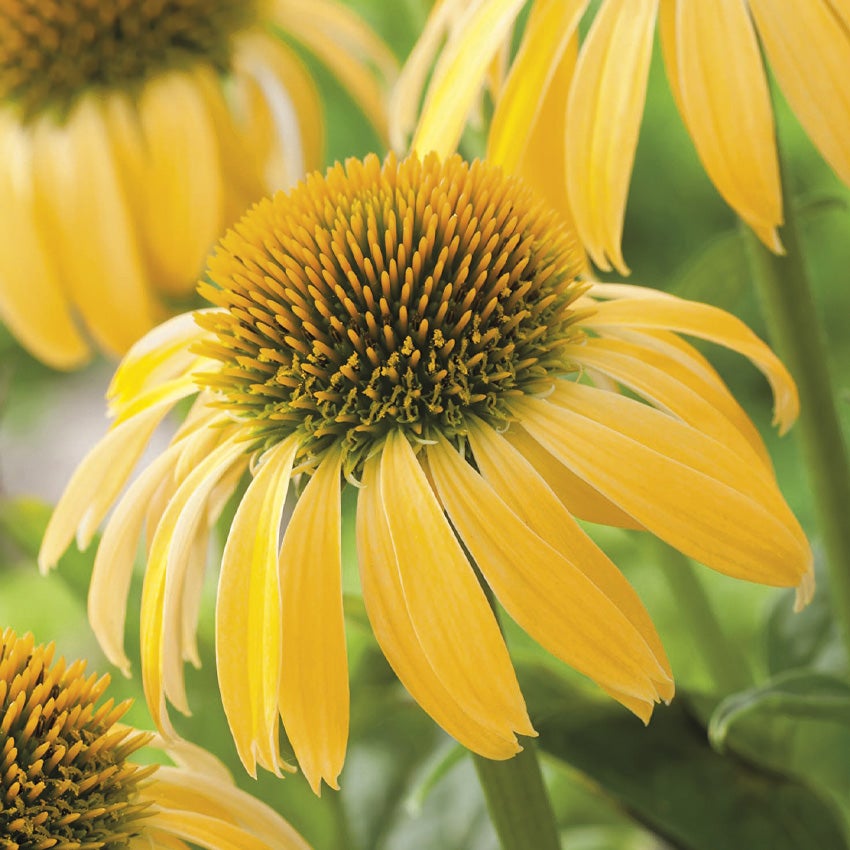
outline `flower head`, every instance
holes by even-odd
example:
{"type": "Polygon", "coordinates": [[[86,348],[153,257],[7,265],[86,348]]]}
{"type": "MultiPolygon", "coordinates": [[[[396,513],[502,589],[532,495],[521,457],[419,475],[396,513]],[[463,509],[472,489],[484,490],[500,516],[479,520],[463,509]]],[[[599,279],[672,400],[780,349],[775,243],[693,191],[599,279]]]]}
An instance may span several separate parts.
{"type": "Polygon", "coordinates": [[[100,702],[109,684],[109,676],[85,675],[86,662],[54,661],[54,645],[35,645],[32,635],[18,636],[9,628],[0,633],[0,845],[6,850],[62,849],[113,850],[167,846],[176,850],[188,850],[188,842],[213,850],[242,846],[266,850],[307,850],[307,845],[288,824],[263,805],[235,787],[225,769],[214,757],[183,742],[168,753],[180,766],[138,765],[128,759],[151,743],[155,736],[118,723],[132,703],[100,702]]]}
{"type": "MultiPolygon", "coordinates": [[[[626,271],[621,242],[626,200],[644,102],[655,28],[658,23],[667,74],[677,105],[703,164],[721,195],[772,249],[782,250],[775,228],[782,224],[782,197],[771,102],[762,49],[789,104],[828,163],[845,183],[850,186],[850,100],[844,78],[850,63],[850,14],[831,0],[717,0],[603,0],[579,49],[578,25],[589,5],[588,0],[535,0],[518,52],[497,101],[488,142],[488,158],[531,179],[567,214],[574,216],[577,232],[596,265],[626,271]],[[545,180],[539,179],[540,163],[556,164],[545,180]]],[[[491,60],[503,48],[525,0],[445,0],[436,6],[393,98],[416,103],[447,14],[462,14],[439,57],[413,141],[414,150],[446,154],[453,151],[491,60]]],[[[413,123],[414,109],[394,113],[396,140],[400,140],[413,123]]]]}
{"type": "Polygon", "coordinates": [[[155,2],[4,0],[0,17],[0,241],[0,317],[28,350],[52,366],[72,369],[90,358],[92,343],[107,352],[120,354],[168,313],[174,300],[191,296],[208,251],[226,223],[267,192],[290,185],[322,161],[322,106],[310,75],[294,51],[271,31],[277,26],[305,46],[335,71],[380,131],[384,124],[382,84],[393,72],[394,61],[388,50],[351,12],[333,0],[319,0],[307,7],[297,0],[161,0],[155,2]]]}
{"type": "Polygon", "coordinates": [[[122,645],[123,613],[137,537],[148,524],[148,563],[142,601],[143,680],[155,720],[168,729],[165,699],[186,709],[181,659],[196,659],[193,636],[209,529],[246,468],[253,477],[238,506],[222,557],[217,606],[217,664],[223,702],[240,755],[248,768],[279,769],[278,712],[306,778],[335,785],[343,762],[348,728],[348,685],[341,587],[341,488],[346,480],[357,489],[357,547],[364,602],[378,642],[404,685],[432,717],[467,747],[492,758],[508,758],[520,748],[515,734],[534,734],[502,637],[470,558],[505,610],[546,649],[581,671],[643,719],[674,690],[662,645],[636,593],[574,518],[649,530],[699,561],[736,577],[809,591],[810,551],[801,530],[779,494],[761,438],[710,365],[677,332],[714,341],[747,355],[767,376],[776,392],[778,423],[785,429],[797,413],[795,387],[776,357],[737,319],[719,310],[639,287],[587,284],[576,275],[577,254],[570,234],[527,186],[487,163],[425,158],[351,160],[255,206],[221,242],[202,290],[218,307],[172,320],[135,345],[117,371],[110,394],[116,424],[75,473],[45,533],[41,567],[53,565],[75,535],[84,547],[116,499],[154,429],[178,399],[197,393],[191,412],[166,451],[125,491],[105,528],[95,562],[90,599],[90,621],[111,659],[126,666],[122,645]],[[298,500],[279,542],[286,495],[301,474],[298,500]]]}

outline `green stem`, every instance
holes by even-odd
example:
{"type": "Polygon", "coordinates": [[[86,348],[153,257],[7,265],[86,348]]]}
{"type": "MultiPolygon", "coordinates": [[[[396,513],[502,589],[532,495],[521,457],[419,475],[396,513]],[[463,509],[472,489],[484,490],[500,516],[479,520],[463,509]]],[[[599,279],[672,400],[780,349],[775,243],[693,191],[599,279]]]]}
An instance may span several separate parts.
{"type": "Polygon", "coordinates": [[[720,625],[705,589],[691,562],[686,556],[659,540],[657,544],[657,559],[674,595],[676,604],[682,611],[689,630],[716,688],[723,693],[732,693],[749,687],[753,680],[747,661],[720,625]]]}
{"type": "MultiPolygon", "coordinates": [[[[487,804],[491,820],[498,836],[502,850],[560,850],[561,845],[554,813],[541,771],[537,749],[533,738],[521,738],[523,750],[511,759],[496,762],[473,753],[474,763],[487,804]]],[[[479,571],[469,552],[465,550],[498,622],[501,627],[498,605],[490,588],[479,571]]]]}
{"type": "Polygon", "coordinates": [[[561,846],[554,815],[541,772],[536,746],[533,739],[522,740],[524,748],[522,752],[507,761],[494,761],[475,755],[474,763],[487,803],[491,819],[503,850],[560,850],[561,846]]]}
{"type": "Polygon", "coordinates": [[[785,192],[784,202],[785,222],[781,234],[786,251],[786,256],[777,256],[768,250],[748,227],[741,225],[748,251],[751,267],[764,312],[772,342],[797,383],[801,408],[798,426],[795,430],[808,476],[818,526],[823,542],[830,582],[830,601],[850,656],[850,465],[833,394],[827,363],[828,357],[814,300],[792,201],[785,192]]]}

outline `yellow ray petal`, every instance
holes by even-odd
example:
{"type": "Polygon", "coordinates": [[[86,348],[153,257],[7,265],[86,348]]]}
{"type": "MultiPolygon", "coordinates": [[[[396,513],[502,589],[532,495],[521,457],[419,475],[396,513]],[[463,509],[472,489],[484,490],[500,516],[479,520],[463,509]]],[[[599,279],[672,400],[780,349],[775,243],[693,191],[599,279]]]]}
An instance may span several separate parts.
{"type": "Polygon", "coordinates": [[[286,732],[304,774],[315,793],[319,793],[322,780],[336,790],[346,751],[349,722],[349,690],[341,580],[341,550],[340,451],[332,450],[321,463],[299,499],[285,533],[280,553],[280,573],[282,662],[279,697],[280,711],[286,732]]]}
{"type": "Polygon", "coordinates": [[[726,445],[752,467],[753,474],[763,474],[772,479],[772,474],[763,453],[757,453],[741,431],[716,407],[703,394],[701,384],[675,361],[665,357],[650,349],[615,339],[588,338],[579,345],[566,346],[564,350],[579,366],[597,369],[635,393],[726,445]]]}
{"type": "Polygon", "coordinates": [[[409,614],[420,643],[433,669],[464,710],[480,723],[508,738],[513,730],[521,734],[534,734],[506,647],[482,589],[442,510],[423,470],[406,438],[394,430],[387,438],[380,469],[381,489],[387,519],[396,553],[399,573],[409,614]]]}
{"type": "Polygon", "coordinates": [[[444,49],[434,71],[411,147],[422,156],[434,149],[442,158],[453,152],[461,136],[464,124],[487,73],[488,65],[508,33],[517,15],[524,4],[524,0],[475,0],[458,22],[456,32],[444,49]]]}
{"type": "Polygon", "coordinates": [[[772,463],[758,430],[709,362],[692,346],[676,335],[665,331],[640,331],[606,328],[600,332],[603,338],[619,340],[638,346],[650,362],[656,362],[656,358],[660,358],[664,369],[674,375],[681,375],[681,380],[691,386],[724,415],[740,432],[750,444],[768,469],[772,469],[772,463]]]}
{"type": "Polygon", "coordinates": [[[566,168],[568,192],[579,235],[595,263],[602,269],[610,270],[609,259],[623,274],[628,271],[621,253],[621,242],[627,195],[645,97],[658,0],[606,0],[597,14],[580,52],[567,108],[567,155],[566,168]]]}
{"type": "MultiPolygon", "coordinates": [[[[564,539],[556,550],[515,514],[494,490],[444,439],[438,446],[428,448],[428,461],[441,499],[451,519],[495,595],[518,624],[554,655],[595,680],[638,699],[652,700],[658,695],[652,679],[670,680],[637,629],[597,585],[564,554],[564,539]]],[[[504,442],[497,463],[507,468],[518,453],[504,442]]],[[[558,501],[550,491],[548,503],[535,503],[535,512],[558,507],[558,501]]],[[[521,474],[517,483],[525,487],[521,474]]]]}
{"type": "Polygon", "coordinates": [[[108,137],[102,105],[91,95],[79,102],[65,125],[59,126],[47,118],[34,126],[34,165],[39,203],[57,258],[64,285],[98,343],[109,352],[123,353],[154,324],[154,311],[147,285],[148,275],[137,240],[127,199],[122,191],[118,165],[108,137]]]}
{"type": "Polygon", "coordinates": [[[235,787],[227,774],[221,778],[198,772],[193,772],[162,766],[157,771],[147,794],[163,808],[196,812],[223,817],[235,825],[248,828],[271,847],[292,848],[296,850],[309,850],[309,846],[290,824],[255,797],[235,787]]]}
{"type": "MultiPolygon", "coordinates": [[[[173,734],[165,707],[164,656],[166,633],[179,632],[178,624],[165,621],[165,597],[167,585],[174,582],[174,573],[182,571],[196,525],[201,519],[209,492],[234,463],[244,456],[244,444],[230,436],[215,449],[186,477],[169,502],[156,529],[152,543],[142,592],[140,634],[142,678],[147,704],[156,727],[168,735],[173,734]]],[[[168,694],[179,699],[185,695],[178,692],[168,694]]],[[[181,708],[186,709],[185,701],[181,708]]]]}
{"type": "Polygon", "coordinates": [[[582,571],[620,610],[638,631],[662,668],[664,675],[653,680],[661,686],[659,693],[665,699],[672,698],[671,673],[663,646],[649,615],[639,597],[621,572],[588,536],[558,499],[541,474],[500,434],[479,420],[470,429],[469,438],[476,462],[481,473],[499,497],[528,526],[576,568],[582,571]]]}
{"type": "Polygon", "coordinates": [[[18,340],[41,360],[56,368],[73,369],[85,363],[90,357],[89,346],[73,320],[71,304],[63,291],[54,253],[39,227],[36,207],[30,132],[8,116],[0,114],[0,214],[0,316],[18,340]]]}
{"type": "Polygon", "coordinates": [[[282,835],[280,841],[271,845],[242,828],[226,823],[214,815],[201,814],[191,811],[161,809],[154,811],[148,822],[153,827],[169,831],[174,835],[208,850],[267,850],[271,847],[286,850],[293,847],[301,849],[304,845],[284,841],[282,835]]]}
{"type": "Polygon", "coordinates": [[[850,185],[850,91],[846,82],[850,65],[850,11],[845,3],[829,3],[822,0],[788,0],[782,3],[749,0],[749,5],[770,64],[786,98],[812,140],[836,173],[846,184],[850,185]],[[835,17],[843,14],[843,25],[835,17]]]}
{"type": "Polygon", "coordinates": [[[445,687],[430,664],[418,639],[406,605],[398,569],[397,559],[384,508],[378,471],[379,459],[376,455],[366,463],[357,502],[357,545],[364,604],[377,641],[400,681],[426,712],[448,733],[469,749],[487,758],[504,759],[513,756],[520,748],[514,736],[505,737],[472,718],[445,687]]]}
{"type": "Polygon", "coordinates": [[[771,101],[758,43],[745,0],[722,0],[709,4],[695,0],[678,0],[675,26],[675,67],[667,72],[675,75],[684,119],[706,170],[723,197],[751,225],[772,230],[782,223],[782,200],[771,101]]]}
{"type": "Polygon", "coordinates": [[[583,520],[600,524],[623,528],[640,530],[644,527],[579,477],[561,464],[535,440],[530,437],[520,426],[513,424],[505,434],[506,439],[519,450],[554,492],[559,500],[571,514],[583,520]]]}
{"type": "Polygon", "coordinates": [[[288,438],[266,453],[261,466],[241,500],[228,535],[222,558],[216,605],[216,654],[218,678],[223,705],[239,756],[248,773],[256,777],[256,762],[279,775],[280,761],[278,746],[278,703],[281,655],[281,606],[278,573],[278,552],[281,520],[298,439],[288,438]]]}
{"type": "Polygon", "coordinates": [[[397,72],[397,64],[393,55],[378,37],[351,11],[336,3],[319,0],[311,7],[310,14],[305,14],[301,4],[292,0],[277,0],[275,7],[285,31],[304,45],[321,60],[348,91],[385,142],[387,138],[387,89],[397,72]],[[370,65],[379,71],[384,80],[380,83],[370,65]]]}
{"type": "MultiPolygon", "coordinates": [[[[781,434],[786,432],[798,415],[799,405],[796,386],[788,371],[771,350],[736,317],[718,308],[664,294],[652,295],[653,290],[636,291],[642,288],[627,286],[628,291],[636,290],[633,297],[599,303],[595,313],[582,322],[587,327],[633,328],[669,330],[707,340],[731,349],[748,358],[767,378],[774,395],[774,424],[778,426],[781,434]]],[[[610,287],[594,286],[593,294],[604,290],[613,291],[610,287]]]]}
{"type": "Polygon", "coordinates": [[[124,630],[127,601],[135,558],[149,500],[164,478],[170,474],[181,446],[170,447],[147,467],[131,485],[118,503],[105,528],[95,557],[88,596],[88,614],[91,627],[106,657],[126,675],[130,674],[130,662],[124,651],[124,630]]]}
{"type": "Polygon", "coordinates": [[[205,257],[220,230],[223,204],[219,156],[214,127],[200,87],[186,73],[170,73],[153,78],[144,87],[138,106],[140,126],[146,142],[145,186],[148,210],[145,232],[158,286],[171,295],[185,296],[191,293],[202,270],[205,257]]]}
{"type": "Polygon", "coordinates": [[[664,414],[628,398],[581,385],[558,382],[558,405],[529,397],[515,404],[526,429],[561,461],[631,513],[653,533],[696,560],[735,577],[776,586],[795,586],[809,567],[811,554],[778,491],[772,491],[717,442],[664,414]]]}
{"type": "MultiPolygon", "coordinates": [[[[525,29],[520,49],[512,64],[510,74],[498,101],[491,123],[488,139],[487,158],[510,172],[516,172],[530,138],[528,131],[536,122],[551,81],[573,38],[588,0],[537,0],[525,29]]],[[[557,168],[563,155],[555,158],[551,165],[557,168]]],[[[563,145],[563,135],[553,140],[559,145],[563,145]]],[[[550,180],[556,180],[558,175],[550,175],[550,180]]],[[[565,103],[566,89],[562,94],[565,103]]],[[[550,132],[554,128],[544,128],[550,132]]]]}
{"type": "MultiPolygon", "coordinates": [[[[175,401],[169,399],[148,409],[110,431],[90,451],[76,469],[60,499],[46,528],[39,555],[39,566],[43,573],[54,567],[74,536],[81,523],[85,522],[92,532],[96,528],[126,482],[154,431],[175,401]]],[[[90,532],[82,542],[88,544],[90,532]]]]}

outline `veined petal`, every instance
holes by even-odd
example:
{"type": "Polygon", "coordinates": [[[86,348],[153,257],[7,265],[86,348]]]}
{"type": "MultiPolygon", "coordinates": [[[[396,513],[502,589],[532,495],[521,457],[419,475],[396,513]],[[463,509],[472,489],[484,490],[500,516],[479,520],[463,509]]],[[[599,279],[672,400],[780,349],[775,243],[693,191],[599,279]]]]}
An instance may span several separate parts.
{"type": "Polygon", "coordinates": [[[443,51],[434,72],[411,146],[412,150],[423,156],[434,149],[443,158],[453,152],[461,136],[464,124],[487,73],[488,67],[524,4],[524,0],[474,0],[458,23],[454,34],[443,51]]]}
{"type": "Polygon", "coordinates": [[[391,53],[375,35],[370,32],[354,14],[337,3],[331,4],[323,0],[319,0],[311,7],[310,14],[305,14],[301,5],[293,0],[276,0],[278,14],[287,33],[300,42],[327,66],[338,80],[347,90],[384,141],[387,137],[386,85],[395,75],[397,66],[391,53]],[[386,77],[384,86],[377,80],[375,74],[369,67],[369,62],[379,68],[386,77]]]}
{"type": "Polygon", "coordinates": [[[223,705],[239,756],[249,774],[256,777],[256,762],[279,775],[281,765],[278,744],[278,705],[281,657],[281,605],[278,572],[278,554],[281,520],[298,439],[291,436],[266,453],[261,466],[241,500],[229,532],[222,559],[216,606],[216,654],[218,678],[223,705]]]}
{"type": "Polygon", "coordinates": [[[349,723],[349,690],[341,578],[341,536],[340,451],[332,450],[321,463],[299,499],[286,530],[280,552],[280,576],[282,665],[280,675],[279,706],[285,729],[302,770],[315,793],[319,793],[322,780],[336,790],[346,751],[349,723]]]}
{"type": "Polygon", "coordinates": [[[811,554],[786,506],[780,511],[781,497],[776,490],[770,499],[765,496],[766,486],[719,443],[660,412],[625,397],[576,384],[559,381],[557,405],[527,396],[514,405],[527,431],[560,460],[641,521],[647,529],[692,558],[728,575],[775,586],[795,586],[811,564],[811,554]]]}
{"type": "Polygon", "coordinates": [[[716,407],[703,395],[701,383],[690,373],[676,362],[650,349],[615,339],[587,338],[582,344],[565,347],[565,352],[576,364],[596,369],[662,409],[666,410],[683,421],[723,443],[752,465],[753,474],[762,473],[772,480],[769,463],[764,451],[757,453],[743,433],[716,407]]]}
{"type": "MultiPolygon", "coordinates": [[[[555,547],[537,533],[537,528],[525,522],[475,470],[442,438],[437,446],[428,448],[428,461],[440,497],[450,517],[493,592],[516,622],[550,652],[596,681],[641,700],[652,702],[658,697],[654,679],[671,686],[672,682],[641,634],[620,609],[576,563],[576,553],[565,553],[573,543],[587,556],[595,548],[589,540],[584,544],[578,540],[583,534],[539,477],[535,494],[544,496],[545,502],[534,501],[536,514],[550,512],[549,522],[564,519],[573,524],[572,535],[568,524],[555,547]]],[[[526,474],[534,471],[504,439],[498,447],[498,457],[488,456],[490,472],[494,461],[503,475],[500,483],[526,488],[522,473],[511,475],[511,463],[518,464],[526,474]]],[[[484,446],[495,448],[482,425],[470,427],[471,440],[475,434],[476,458],[487,455],[484,446]]],[[[594,561],[605,560],[601,551],[594,561]]],[[[586,563],[587,572],[593,572],[592,565],[586,563]]],[[[549,524],[543,517],[539,524],[549,524]]]]}
{"type": "MultiPolygon", "coordinates": [[[[150,825],[167,831],[178,837],[208,850],[269,850],[269,843],[241,827],[226,823],[214,815],[200,814],[196,812],[170,809],[160,809],[154,811],[150,817],[150,825]]],[[[282,843],[282,841],[270,846],[286,849],[293,847],[302,848],[303,844],[282,843]]]]}
{"type": "Polygon", "coordinates": [[[147,793],[162,809],[194,811],[224,818],[237,826],[248,828],[254,834],[266,842],[269,847],[297,850],[309,850],[309,846],[290,824],[252,795],[238,789],[226,778],[162,766],[157,771],[147,793]]]}
{"type": "Polygon", "coordinates": [[[90,357],[90,348],[73,319],[72,307],[63,289],[54,257],[38,225],[32,158],[32,142],[30,131],[20,126],[9,116],[0,114],[0,211],[0,316],[17,338],[40,359],[56,368],[73,369],[85,363],[90,357]]]}
{"type": "Polygon", "coordinates": [[[409,614],[420,643],[431,665],[447,689],[470,716],[504,737],[510,737],[512,731],[528,735],[534,734],[505,644],[484,594],[406,437],[400,431],[391,431],[382,454],[380,470],[381,490],[386,515],[396,554],[400,578],[409,614]]]}
{"type": "Polygon", "coordinates": [[[677,0],[675,26],[675,69],[668,68],[669,75],[678,77],[677,85],[684,119],[707,173],[728,203],[751,225],[770,229],[782,224],[782,199],[771,102],[759,46],[745,0],[722,0],[709,4],[695,0],[677,0]]]}
{"type": "Polygon", "coordinates": [[[90,625],[106,657],[126,675],[130,674],[130,662],[124,651],[124,631],[127,601],[135,558],[149,500],[164,478],[171,474],[175,460],[182,447],[178,445],[170,447],[146,468],[131,485],[116,506],[104,530],[94,561],[88,596],[88,614],[90,625]]]}
{"type": "Polygon", "coordinates": [[[109,140],[103,108],[94,95],[80,99],[66,124],[59,127],[47,118],[33,125],[34,163],[39,208],[49,230],[45,236],[54,246],[64,286],[98,343],[110,352],[123,353],[154,324],[154,310],[147,286],[148,275],[136,237],[128,202],[122,190],[118,164],[109,140]]]}
{"type": "Polygon", "coordinates": [[[139,122],[146,141],[145,185],[148,211],[145,228],[148,250],[155,268],[155,279],[159,287],[171,295],[184,296],[191,293],[202,270],[205,257],[220,230],[223,201],[219,155],[214,126],[203,97],[204,90],[195,84],[190,75],[175,72],[156,77],[146,83],[139,100],[139,122]]]}
{"type": "Polygon", "coordinates": [[[643,526],[582,479],[560,463],[519,425],[513,424],[505,434],[505,438],[513,445],[534,468],[556,495],[558,499],[572,515],[586,521],[615,527],[642,530],[643,526]]]}
{"type": "Polygon", "coordinates": [[[170,735],[172,731],[165,707],[164,670],[164,648],[167,631],[173,630],[176,624],[164,622],[166,586],[175,579],[168,574],[183,570],[188,548],[192,541],[196,524],[200,521],[209,492],[234,463],[244,456],[244,444],[232,436],[226,438],[184,480],[169,502],[156,529],[149,554],[141,601],[141,661],[143,686],[148,706],[157,728],[170,735]]]}
{"type": "MultiPolygon", "coordinates": [[[[716,307],[682,299],[666,294],[653,294],[653,290],[627,286],[627,291],[635,290],[635,297],[618,299],[599,303],[594,314],[583,320],[583,325],[590,328],[631,328],[669,330],[707,340],[726,347],[747,357],[764,374],[771,386],[774,397],[774,424],[779,426],[780,434],[785,433],[798,415],[799,405],[796,387],[788,371],[771,350],[742,322],[734,316],[716,307]]],[[[596,285],[591,294],[614,291],[611,287],[596,285]]]]}
{"type": "Polygon", "coordinates": [[[608,259],[624,274],[628,271],[621,253],[621,241],[626,202],[645,97],[658,0],[606,0],[597,14],[580,52],[567,108],[568,137],[566,168],[568,192],[579,235],[595,263],[602,269],[610,270],[608,259]]]}
{"type": "Polygon", "coordinates": [[[86,544],[123,487],[154,431],[176,400],[167,399],[120,424],[105,435],[90,451],[77,468],[57,504],[46,529],[39,554],[39,566],[43,573],[54,567],[81,525],[85,523],[89,530],[82,542],[86,544]]]}
{"type": "MultiPolygon", "coordinates": [[[[488,139],[487,159],[511,172],[516,172],[529,138],[528,129],[535,124],[551,82],[575,34],[588,0],[537,0],[532,9],[519,51],[512,64],[510,74],[498,101],[491,123],[488,139]]],[[[549,163],[557,167],[563,159],[562,154],[549,163]]],[[[557,145],[563,145],[564,140],[562,135],[554,139],[557,145]]],[[[557,179],[552,174],[550,180],[557,179]]]]}
{"type": "Polygon", "coordinates": [[[850,65],[850,10],[845,2],[830,3],[823,0],[788,0],[782,3],[747,0],[771,66],[786,98],[807,132],[824,157],[844,183],[850,185],[850,94],[847,83],[847,76],[850,65]],[[836,19],[843,14],[843,23],[836,19]]]}
{"type": "Polygon", "coordinates": [[[469,749],[487,758],[504,759],[513,756],[520,748],[513,734],[506,736],[480,723],[468,714],[442,682],[430,664],[420,643],[407,608],[399,574],[396,554],[383,505],[379,472],[380,457],[376,456],[366,462],[357,504],[357,535],[358,557],[364,602],[375,637],[388,661],[401,682],[423,709],[448,733],[469,749]]]}

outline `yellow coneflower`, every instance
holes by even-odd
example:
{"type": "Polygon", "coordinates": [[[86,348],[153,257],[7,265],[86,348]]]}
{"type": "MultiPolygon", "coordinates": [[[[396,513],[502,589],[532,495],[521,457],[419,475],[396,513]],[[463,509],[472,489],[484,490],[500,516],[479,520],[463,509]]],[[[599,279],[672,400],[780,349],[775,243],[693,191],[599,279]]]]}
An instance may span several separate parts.
{"type": "MultiPolygon", "coordinates": [[[[620,248],[625,208],[644,102],[655,26],[658,22],[667,73],[678,107],[706,170],[723,197],[774,251],[782,250],[775,230],[784,221],[772,106],[762,56],[762,48],[785,97],[822,155],[845,183],[850,184],[850,91],[845,83],[850,62],[850,11],[835,0],[714,0],[603,0],[578,51],[578,23],[589,7],[589,0],[535,0],[522,42],[497,105],[489,137],[488,157],[511,170],[535,169],[537,161],[555,162],[564,175],[549,175],[549,191],[561,193],[561,206],[571,210],[580,238],[599,268],[627,270],[620,248]]],[[[464,11],[436,66],[412,146],[421,153],[433,150],[444,155],[454,149],[491,57],[500,50],[526,0],[445,0],[434,10],[414,55],[419,66],[427,66],[427,52],[434,59],[447,6],[464,11]]],[[[396,99],[416,98],[418,74],[404,72],[396,99]]],[[[396,139],[411,129],[413,111],[397,113],[396,139]]]]}
{"type": "Polygon", "coordinates": [[[349,161],[256,205],[222,241],[200,289],[217,307],[173,319],[139,342],[122,361],[110,390],[114,427],[83,461],[52,516],[39,558],[43,570],[53,566],[74,536],[85,547],[116,499],[95,559],[89,619],[110,659],[126,669],[122,625],[137,539],[147,522],[149,546],[141,613],[142,679],[153,716],[167,730],[166,699],[186,710],[182,659],[197,660],[193,638],[209,529],[246,469],[253,477],[233,519],[222,560],[216,616],[218,674],[223,703],[245,767],[279,769],[278,712],[302,769],[316,790],[322,779],[335,788],[347,744],[349,697],[341,586],[340,491],[346,481],[357,490],[357,542],[363,597],[377,640],[401,681],[431,716],[466,747],[487,757],[508,758],[519,749],[516,734],[533,734],[506,647],[469,557],[506,611],[546,649],[588,676],[643,719],[674,690],[661,641],[635,592],[574,518],[651,531],[692,557],[731,576],[809,591],[811,550],[780,494],[758,433],[709,364],[678,333],[705,338],[745,354],[765,373],[775,390],[777,421],[784,430],[797,414],[796,390],[788,374],[769,349],[735,318],[717,309],[638,287],[582,283],[571,234],[522,182],[485,163],[425,158],[349,161]],[[152,432],[179,398],[198,396],[171,445],[117,499],[152,432]],[[298,499],[279,544],[280,525],[288,492],[301,475],[298,499]]]}
{"type": "Polygon", "coordinates": [[[104,0],[0,0],[0,318],[30,352],[56,368],[75,368],[91,357],[91,343],[112,354],[121,353],[166,316],[170,301],[191,295],[208,251],[225,226],[262,195],[290,185],[321,164],[323,127],[320,99],[307,69],[275,32],[279,29],[318,55],[333,70],[382,133],[385,124],[381,78],[390,76],[395,62],[389,52],[353,13],[333,0],[104,0]]]}
{"type": "Polygon", "coordinates": [[[211,755],[183,741],[169,748],[152,735],[119,723],[133,701],[101,701],[109,685],[109,676],[87,675],[84,660],[67,665],[63,659],[54,660],[55,645],[36,645],[31,634],[18,637],[12,629],[0,631],[0,846],[5,850],[119,850],[189,850],[189,845],[215,850],[310,850],[308,845],[289,824],[266,806],[234,786],[226,768],[211,755]],[[135,764],[128,759],[149,745],[164,750],[177,766],[135,764]]]}

